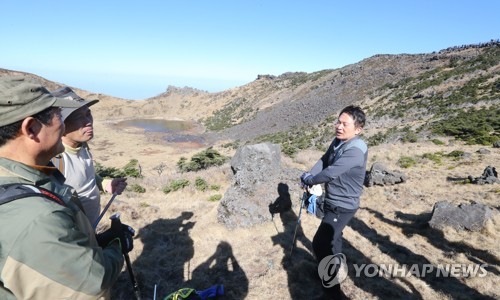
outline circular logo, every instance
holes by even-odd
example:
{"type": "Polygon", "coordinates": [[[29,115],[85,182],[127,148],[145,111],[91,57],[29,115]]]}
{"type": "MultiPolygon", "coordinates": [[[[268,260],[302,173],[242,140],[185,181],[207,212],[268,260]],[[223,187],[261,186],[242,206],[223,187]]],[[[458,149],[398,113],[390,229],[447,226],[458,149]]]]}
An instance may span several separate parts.
{"type": "Polygon", "coordinates": [[[330,288],[338,284],[343,281],[347,278],[347,264],[345,255],[341,253],[336,254],[327,256],[321,260],[318,266],[318,273],[324,287],[330,288]]]}

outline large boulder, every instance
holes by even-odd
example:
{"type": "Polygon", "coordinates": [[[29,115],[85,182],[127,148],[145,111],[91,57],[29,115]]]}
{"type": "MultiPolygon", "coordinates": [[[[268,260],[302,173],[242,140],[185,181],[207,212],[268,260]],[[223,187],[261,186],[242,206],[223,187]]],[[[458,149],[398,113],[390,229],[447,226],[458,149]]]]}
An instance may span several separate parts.
{"type": "Polygon", "coordinates": [[[236,183],[242,189],[249,191],[253,190],[255,183],[264,183],[270,179],[278,175],[281,170],[281,150],[279,145],[267,143],[246,146],[239,148],[231,160],[231,168],[232,168],[236,183]]]}
{"type": "Polygon", "coordinates": [[[272,220],[272,213],[275,213],[276,207],[270,212],[271,207],[270,204],[274,202],[274,206],[279,206],[280,212],[291,208],[291,198],[290,194],[299,194],[300,188],[298,184],[300,174],[300,170],[294,170],[282,169],[281,164],[281,150],[278,144],[263,143],[261,144],[249,145],[239,148],[231,160],[231,166],[233,173],[233,182],[226,192],[218,207],[218,221],[229,228],[242,227],[248,227],[272,220]]]}
{"type": "Polygon", "coordinates": [[[451,227],[457,230],[462,230],[466,229],[472,231],[478,231],[485,227],[486,221],[492,218],[493,212],[487,205],[477,203],[454,205],[446,201],[440,201],[435,204],[433,210],[431,219],[429,222],[430,227],[441,230],[447,227],[451,227]]]}
{"type": "Polygon", "coordinates": [[[387,185],[394,185],[400,183],[406,182],[406,175],[402,173],[388,170],[384,165],[376,161],[372,166],[370,170],[367,174],[365,180],[365,186],[370,187],[376,185],[386,186],[387,185]]]}

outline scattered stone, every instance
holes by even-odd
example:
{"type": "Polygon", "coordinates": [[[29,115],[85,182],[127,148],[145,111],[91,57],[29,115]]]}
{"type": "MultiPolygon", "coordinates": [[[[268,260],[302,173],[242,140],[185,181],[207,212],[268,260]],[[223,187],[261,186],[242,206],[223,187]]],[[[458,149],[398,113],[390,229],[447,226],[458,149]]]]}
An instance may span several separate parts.
{"type": "Polygon", "coordinates": [[[272,214],[283,212],[290,209],[292,205],[290,193],[299,195],[300,191],[299,181],[301,170],[281,169],[281,153],[280,146],[276,144],[264,143],[263,144],[249,145],[239,148],[231,160],[231,167],[233,171],[233,184],[229,187],[219,205],[217,218],[219,222],[230,228],[242,227],[246,228],[272,220],[272,214]]]}
{"type": "Polygon", "coordinates": [[[491,152],[491,151],[485,148],[481,148],[475,152],[478,152],[476,153],[482,154],[484,155],[492,153],[491,152]]]}
{"type": "Polygon", "coordinates": [[[500,148],[500,140],[496,141],[493,143],[493,148],[500,148]]]}
{"type": "Polygon", "coordinates": [[[465,152],[461,155],[460,156],[461,159],[471,160],[472,158],[472,153],[466,152],[465,152]]]}
{"type": "Polygon", "coordinates": [[[367,174],[365,180],[365,184],[368,188],[374,185],[379,185],[383,186],[392,185],[405,182],[407,179],[405,174],[398,172],[394,171],[390,171],[382,164],[377,162],[372,165],[370,170],[367,174]]]}
{"type": "Polygon", "coordinates": [[[498,174],[495,167],[487,166],[484,170],[482,176],[474,178],[474,177],[470,175],[468,177],[468,181],[469,179],[470,183],[482,185],[485,184],[489,184],[500,183],[500,181],[498,178],[498,174]]]}
{"type": "Polygon", "coordinates": [[[435,204],[432,212],[432,216],[429,224],[431,228],[442,230],[446,227],[451,227],[457,230],[462,230],[479,231],[485,227],[487,220],[491,219],[493,214],[492,210],[486,205],[477,203],[467,204],[461,204],[456,206],[446,201],[440,201],[435,204]]]}

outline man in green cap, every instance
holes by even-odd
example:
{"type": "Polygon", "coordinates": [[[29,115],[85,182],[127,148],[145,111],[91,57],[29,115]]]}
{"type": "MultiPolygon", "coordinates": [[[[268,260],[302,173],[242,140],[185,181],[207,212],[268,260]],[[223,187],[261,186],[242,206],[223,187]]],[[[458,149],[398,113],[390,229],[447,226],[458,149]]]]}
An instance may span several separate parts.
{"type": "Polygon", "coordinates": [[[61,114],[61,108],[79,106],[73,101],[55,97],[45,88],[24,78],[7,76],[0,79],[0,299],[96,299],[105,297],[109,289],[116,280],[122,268],[124,260],[122,254],[132,249],[132,238],[118,230],[108,231],[96,237],[91,225],[79,207],[79,202],[73,188],[62,183],[56,176],[55,168],[47,167],[50,159],[65,150],[60,139],[65,129],[61,114]]]}

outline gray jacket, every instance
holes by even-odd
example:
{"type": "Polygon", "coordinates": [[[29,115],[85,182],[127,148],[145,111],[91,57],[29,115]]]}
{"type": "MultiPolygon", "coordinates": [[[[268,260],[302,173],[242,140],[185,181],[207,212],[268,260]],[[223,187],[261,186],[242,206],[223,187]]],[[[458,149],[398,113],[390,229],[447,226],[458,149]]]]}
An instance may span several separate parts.
{"type": "Polygon", "coordinates": [[[310,172],[313,176],[307,178],[306,183],[310,185],[321,184],[325,184],[325,203],[330,206],[337,206],[348,209],[356,209],[359,207],[360,197],[363,187],[366,171],[366,166],[368,151],[366,143],[357,136],[345,142],[334,139],[327,151],[313,167],[310,172]]]}

